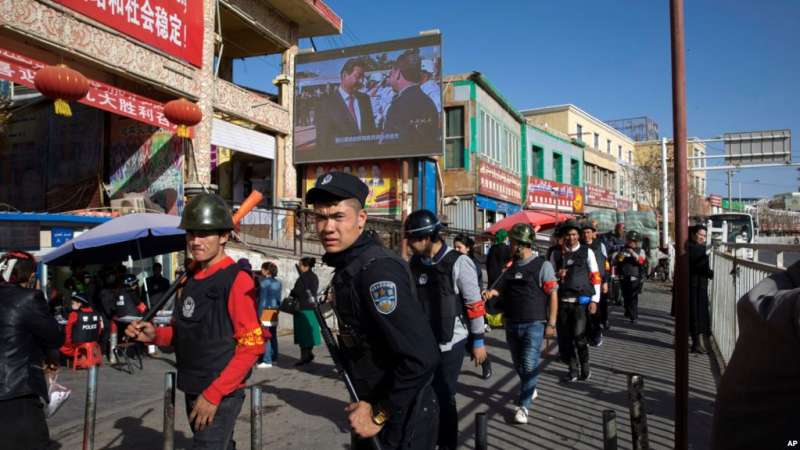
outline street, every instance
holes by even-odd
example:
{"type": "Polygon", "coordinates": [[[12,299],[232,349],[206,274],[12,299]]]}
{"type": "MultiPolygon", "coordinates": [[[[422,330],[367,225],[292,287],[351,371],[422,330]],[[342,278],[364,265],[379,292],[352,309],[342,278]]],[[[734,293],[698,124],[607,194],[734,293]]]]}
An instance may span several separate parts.
{"type": "MultiPolygon", "coordinates": [[[[479,377],[480,371],[466,358],[459,378],[460,448],[474,449],[474,414],[487,411],[489,447],[495,449],[564,448],[595,449],[602,446],[601,412],[609,408],[616,412],[620,448],[631,448],[626,374],[642,373],[651,448],[673,448],[674,369],[668,287],[650,283],[641,298],[639,323],[631,325],[621,318],[621,307],[613,307],[611,317],[613,328],[601,347],[591,349],[593,376],[589,382],[566,386],[557,382],[565,367],[551,355],[542,361],[537,397],[527,426],[513,424],[513,401],[519,381],[512,370],[503,332],[495,329],[487,335],[487,342],[494,369],[494,376],[486,382],[479,377]]],[[[348,427],[344,411],[347,395],[342,383],[336,378],[330,358],[324,348],[317,347],[315,361],[301,370],[292,367],[300,355],[289,334],[280,337],[281,359],[276,367],[255,371],[249,382],[263,386],[263,449],[333,449],[349,447],[348,427]]],[[[103,366],[98,381],[96,449],[133,449],[160,448],[162,436],[164,373],[173,369],[171,357],[146,358],[144,371],[131,375],[103,366]]],[[[690,355],[690,377],[689,432],[691,449],[708,449],[712,410],[716,388],[710,355],[694,355],[690,355]]],[[[63,370],[58,380],[73,389],[73,396],[49,423],[56,448],[68,449],[81,448],[86,373],[63,370]]],[[[175,448],[189,448],[191,441],[182,396],[176,395],[175,448]]],[[[249,448],[249,397],[238,420],[236,434],[237,448],[249,448]]]]}

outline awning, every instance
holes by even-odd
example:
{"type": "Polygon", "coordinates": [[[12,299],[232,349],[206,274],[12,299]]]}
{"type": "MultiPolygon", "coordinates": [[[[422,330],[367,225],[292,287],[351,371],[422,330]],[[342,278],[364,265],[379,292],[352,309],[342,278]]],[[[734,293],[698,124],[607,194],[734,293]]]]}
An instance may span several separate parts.
{"type": "Polygon", "coordinates": [[[217,146],[249,154],[268,159],[275,160],[276,144],[276,138],[272,135],[252,130],[214,117],[213,121],[211,137],[211,144],[217,146]]]}

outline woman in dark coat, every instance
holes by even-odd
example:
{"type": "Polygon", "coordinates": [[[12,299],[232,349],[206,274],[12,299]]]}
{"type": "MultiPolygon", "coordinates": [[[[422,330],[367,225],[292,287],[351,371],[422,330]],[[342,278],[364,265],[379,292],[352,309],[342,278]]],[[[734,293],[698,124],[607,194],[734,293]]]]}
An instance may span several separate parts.
{"type": "Polygon", "coordinates": [[[314,360],[313,347],[321,344],[320,327],[315,315],[314,306],[314,300],[307,295],[306,290],[310,290],[313,295],[318,295],[319,281],[317,275],[312,271],[316,263],[315,258],[305,257],[300,260],[298,266],[300,274],[291,291],[290,296],[299,300],[300,310],[293,315],[294,343],[301,347],[301,359],[296,365],[304,365],[314,360]]]}
{"type": "Polygon", "coordinates": [[[704,341],[704,336],[710,333],[708,286],[709,280],[713,278],[713,272],[709,264],[709,257],[706,250],[707,229],[702,225],[696,225],[690,228],[690,239],[688,247],[690,280],[689,287],[689,325],[692,342],[691,352],[696,353],[707,353],[704,341]]]}

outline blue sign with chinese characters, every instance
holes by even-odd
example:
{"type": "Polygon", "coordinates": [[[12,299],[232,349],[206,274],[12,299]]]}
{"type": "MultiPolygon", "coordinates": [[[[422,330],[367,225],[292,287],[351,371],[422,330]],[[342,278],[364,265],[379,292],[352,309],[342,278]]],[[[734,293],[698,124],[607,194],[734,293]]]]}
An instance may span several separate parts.
{"type": "Polygon", "coordinates": [[[476,195],[476,206],[481,209],[499,212],[509,215],[513,214],[521,210],[521,206],[510,203],[494,199],[480,195],[476,195]]]}
{"type": "Polygon", "coordinates": [[[51,247],[56,248],[68,241],[72,239],[74,235],[74,231],[72,228],[58,227],[53,227],[51,230],[51,247]]]}

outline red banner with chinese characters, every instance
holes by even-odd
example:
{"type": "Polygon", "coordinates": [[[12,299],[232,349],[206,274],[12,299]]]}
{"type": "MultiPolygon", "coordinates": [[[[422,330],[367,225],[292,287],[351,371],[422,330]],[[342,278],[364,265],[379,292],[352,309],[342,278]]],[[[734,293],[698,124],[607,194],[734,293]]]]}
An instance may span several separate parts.
{"type": "Polygon", "coordinates": [[[479,159],[478,165],[479,193],[497,199],[518,205],[520,204],[521,182],[519,175],[516,175],[511,172],[479,159]]]}
{"type": "Polygon", "coordinates": [[[613,192],[593,185],[587,185],[585,188],[586,194],[585,203],[588,205],[609,208],[616,208],[616,198],[613,192]]]}
{"type": "Polygon", "coordinates": [[[557,207],[559,211],[581,213],[584,209],[584,196],[582,188],[553,181],[529,176],[528,180],[526,208],[535,209],[555,210],[557,207]]]}
{"type": "Polygon", "coordinates": [[[188,62],[197,67],[202,67],[203,26],[203,0],[53,0],[63,5],[135,39],[188,62]]]}
{"type": "MultiPolygon", "coordinates": [[[[88,94],[79,102],[89,106],[175,132],[176,126],[167,120],[163,112],[163,104],[104,83],[89,79],[90,87],[88,94]]],[[[7,50],[0,48],[0,78],[34,89],[34,76],[45,64],[7,50]]]]}

